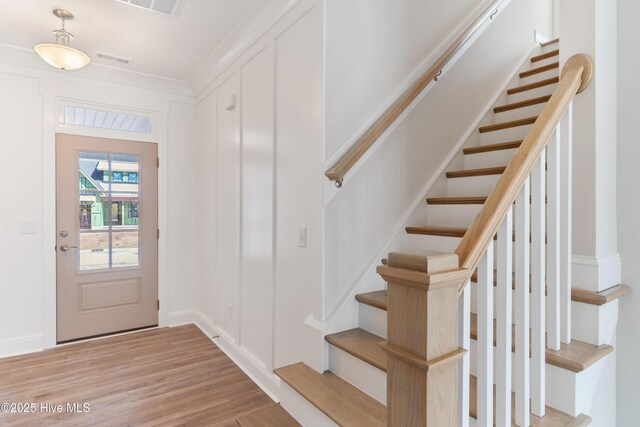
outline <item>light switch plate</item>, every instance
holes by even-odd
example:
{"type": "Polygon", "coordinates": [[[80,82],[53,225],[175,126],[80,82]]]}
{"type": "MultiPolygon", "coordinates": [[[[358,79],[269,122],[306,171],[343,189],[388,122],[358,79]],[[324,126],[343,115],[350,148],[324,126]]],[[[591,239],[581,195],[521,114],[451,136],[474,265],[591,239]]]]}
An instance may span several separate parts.
{"type": "Polygon", "coordinates": [[[39,232],[39,226],[38,222],[32,221],[24,221],[20,222],[20,234],[38,234],[39,232]]]}

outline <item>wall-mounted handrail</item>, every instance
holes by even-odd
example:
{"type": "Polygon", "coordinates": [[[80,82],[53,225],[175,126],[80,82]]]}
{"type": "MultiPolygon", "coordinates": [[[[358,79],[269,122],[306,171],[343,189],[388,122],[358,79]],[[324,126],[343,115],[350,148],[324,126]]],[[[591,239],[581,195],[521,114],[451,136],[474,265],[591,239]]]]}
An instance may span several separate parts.
{"type": "Polygon", "coordinates": [[[463,48],[482,26],[486,22],[493,19],[504,0],[497,0],[487,7],[482,13],[451,45],[425,73],[376,121],[332,167],[325,172],[326,176],[340,188],[347,173],[369,149],[398,118],[432,81],[438,81],[442,71],[455,55],[463,48]]]}
{"type": "Polygon", "coordinates": [[[579,54],[572,57],[564,66],[559,84],[525,138],[520,147],[484,204],[481,210],[465,234],[456,251],[459,258],[460,267],[471,272],[475,270],[482,256],[514,202],[517,196],[548,143],[551,136],[576,94],[584,90],[589,84],[592,74],[592,63],[590,57],[584,54],[579,54]]]}

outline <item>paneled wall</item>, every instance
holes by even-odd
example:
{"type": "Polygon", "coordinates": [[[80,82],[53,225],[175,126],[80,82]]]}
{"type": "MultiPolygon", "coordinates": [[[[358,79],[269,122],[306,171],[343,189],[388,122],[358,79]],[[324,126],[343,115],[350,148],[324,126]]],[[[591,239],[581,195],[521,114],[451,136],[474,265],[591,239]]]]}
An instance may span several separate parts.
{"type": "Polygon", "coordinates": [[[198,95],[197,206],[199,230],[197,262],[200,312],[219,332],[222,346],[229,352],[243,355],[252,366],[269,373],[273,368],[302,360],[304,352],[304,320],[310,314],[319,311],[322,288],[322,215],[323,208],[322,117],[323,84],[322,1],[300,1],[218,76],[211,76],[211,83],[198,95]],[[306,234],[306,244],[300,245],[300,233],[306,234]]]}

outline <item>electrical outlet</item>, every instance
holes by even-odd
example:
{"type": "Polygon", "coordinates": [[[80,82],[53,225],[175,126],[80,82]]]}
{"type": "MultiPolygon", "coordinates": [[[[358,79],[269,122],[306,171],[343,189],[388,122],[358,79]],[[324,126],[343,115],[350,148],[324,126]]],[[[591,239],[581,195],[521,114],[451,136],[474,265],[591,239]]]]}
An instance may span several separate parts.
{"type": "Polygon", "coordinates": [[[299,228],[299,247],[304,248],[306,248],[307,244],[307,228],[299,228]]]}
{"type": "Polygon", "coordinates": [[[227,310],[228,312],[228,318],[231,319],[233,318],[233,306],[232,304],[228,304],[227,310]]]}

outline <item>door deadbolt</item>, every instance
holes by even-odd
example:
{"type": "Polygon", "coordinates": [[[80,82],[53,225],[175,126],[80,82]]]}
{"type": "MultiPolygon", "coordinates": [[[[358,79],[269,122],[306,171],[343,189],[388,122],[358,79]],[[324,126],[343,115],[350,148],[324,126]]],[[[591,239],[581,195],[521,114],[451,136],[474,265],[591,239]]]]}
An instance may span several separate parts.
{"type": "Polygon", "coordinates": [[[59,235],[64,238],[69,236],[69,232],[64,230],[62,231],[60,231],[59,235]]]}

